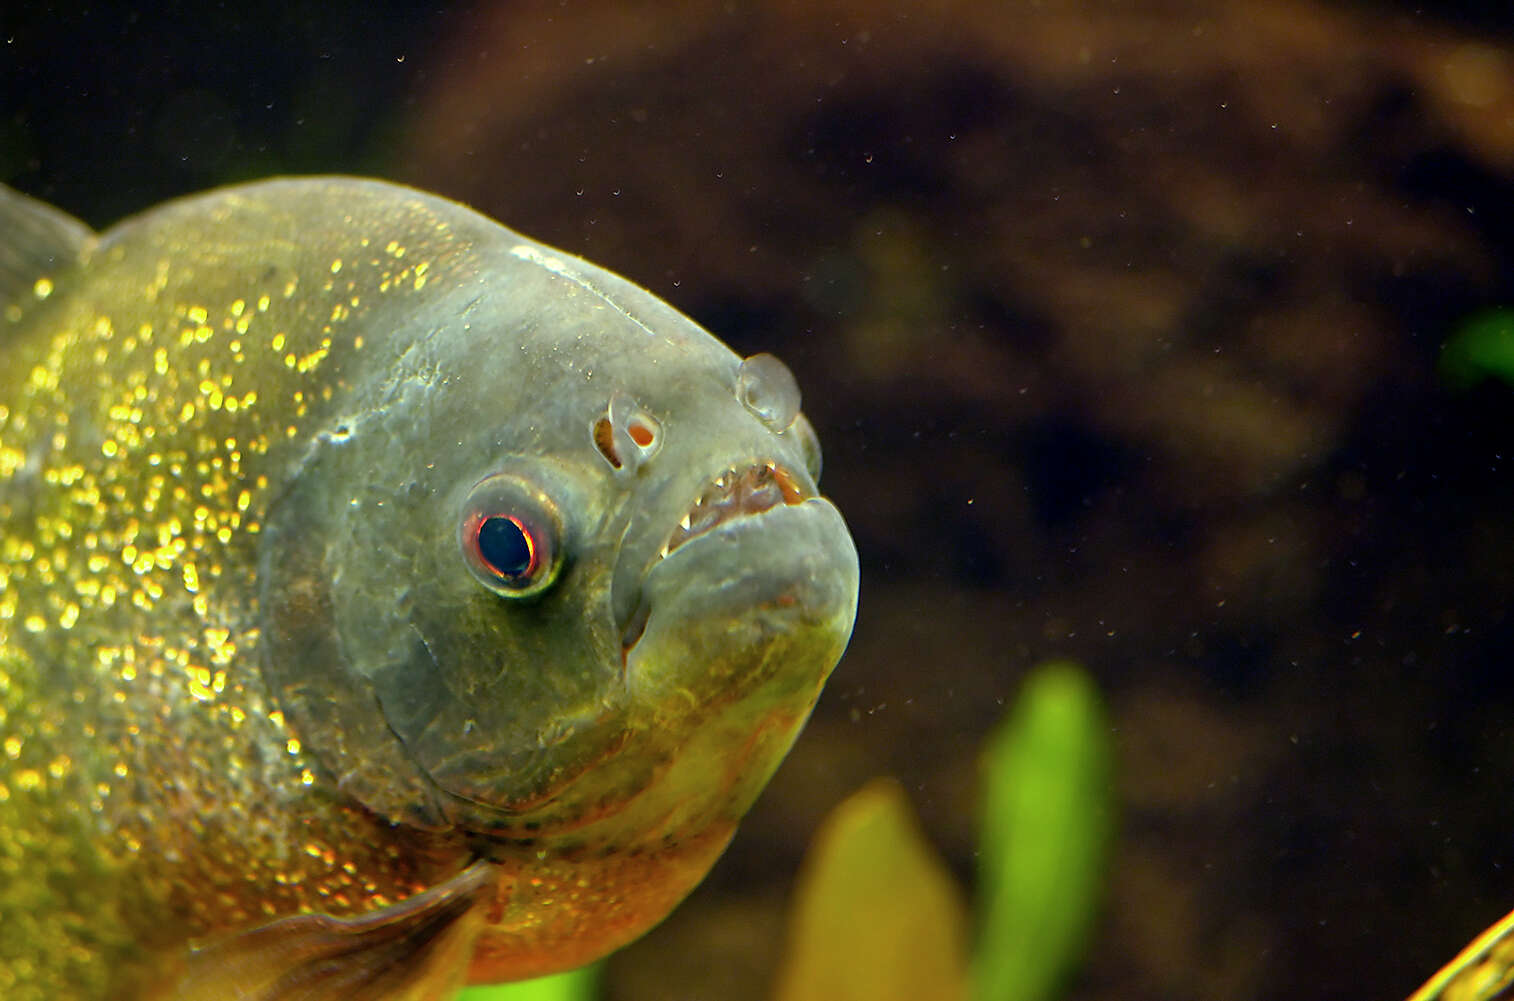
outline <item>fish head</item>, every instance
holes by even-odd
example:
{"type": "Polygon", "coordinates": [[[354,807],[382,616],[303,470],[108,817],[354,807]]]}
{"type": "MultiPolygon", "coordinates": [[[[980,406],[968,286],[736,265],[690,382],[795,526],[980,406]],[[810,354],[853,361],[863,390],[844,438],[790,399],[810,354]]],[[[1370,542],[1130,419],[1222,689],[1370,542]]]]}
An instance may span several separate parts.
{"type": "Polygon", "coordinates": [[[351,403],[314,435],[268,515],[260,572],[266,671],[276,696],[340,789],[396,823],[464,831],[487,844],[609,851],[665,844],[739,819],[787,752],[847,643],[857,608],[858,558],[840,513],[818,491],[819,447],[787,368],[767,354],[743,359],[663,302],[609,272],[507,233],[420,315],[396,316],[385,363],[345,374],[351,403]]]}

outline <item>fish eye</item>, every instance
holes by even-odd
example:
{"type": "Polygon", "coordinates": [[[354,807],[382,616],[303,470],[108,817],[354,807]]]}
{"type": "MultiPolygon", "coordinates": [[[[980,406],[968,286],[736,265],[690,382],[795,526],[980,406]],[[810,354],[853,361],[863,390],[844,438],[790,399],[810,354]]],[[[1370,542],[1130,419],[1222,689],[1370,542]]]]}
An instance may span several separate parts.
{"type": "Polygon", "coordinates": [[[555,504],[540,490],[518,476],[497,473],[477,483],[465,502],[459,526],[459,541],[464,561],[475,578],[491,591],[505,597],[520,598],[538,595],[552,585],[561,567],[561,520],[555,504]]]}
{"type": "Polygon", "coordinates": [[[517,515],[488,515],[479,525],[477,536],[477,550],[481,559],[496,576],[513,580],[531,577],[541,563],[534,533],[517,515]]]}

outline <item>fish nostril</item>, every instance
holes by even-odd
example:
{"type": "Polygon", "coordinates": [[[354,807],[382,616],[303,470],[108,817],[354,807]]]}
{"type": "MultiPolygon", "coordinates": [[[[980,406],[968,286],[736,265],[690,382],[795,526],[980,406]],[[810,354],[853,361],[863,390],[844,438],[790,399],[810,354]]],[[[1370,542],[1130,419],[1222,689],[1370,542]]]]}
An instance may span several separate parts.
{"type": "Polygon", "coordinates": [[[595,422],[592,432],[593,441],[600,454],[607,460],[614,469],[618,470],[622,468],[624,464],[618,454],[614,444],[612,426],[608,418],[602,417],[595,422]]]}
{"type": "Polygon", "coordinates": [[[650,425],[634,419],[627,429],[630,436],[634,443],[642,448],[647,448],[653,445],[656,440],[656,431],[650,425]]]}
{"type": "Polygon", "coordinates": [[[662,443],[661,424],[622,390],[616,390],[611,397],[604,414],[596,419],[591,428],[591,437],[595,447],[617,473],[633,474],[659,451],[662,443]]]}

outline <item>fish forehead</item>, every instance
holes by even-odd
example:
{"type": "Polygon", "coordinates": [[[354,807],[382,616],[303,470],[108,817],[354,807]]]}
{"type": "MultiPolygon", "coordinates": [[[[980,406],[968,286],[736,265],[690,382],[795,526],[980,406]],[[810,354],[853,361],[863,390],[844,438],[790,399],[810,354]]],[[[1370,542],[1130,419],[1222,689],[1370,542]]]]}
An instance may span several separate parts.
{"type": "Polygon", "coordinates": [[[459,287],[458,297],[469,301],[458,312],[469,329],[453,341],[459,378],[492,381],[509,395],[480,402],[485,410],[513,408],[523,421],[542,415],[574,419],[554,425],[569,431],[579,444],[593,419],[604,415],[611,395],[619,390],[663,420],[713,411],[743,412],[734,394],[739,356],[686,317],[636,286],[581,261],[534,244],[519,243],[517,235],[504,231],[510,239],[482,255],[492,280],[459,287]]]}
{"type": "MultiPolygon", "coordinates": [[[[86,270],[101,301],[147,300],[156,308],[187,303],[192,316],[207,313],[213,328],[217,305],[230,310],[260,308],[308,333],[303,355],[287,331],[281,362],[325,364],[332,384],[363,391],[363,383],[395,378],[396,369],[419,373],[431,381],[488,382],[497,392],[479,402],[464,397],[477,421],[540,425],[544,436],[560,429],[578,439],[579,427],[552,418],[591,417],[617,388],[627,389],[638,403],[667,415],[714,405],[739,412],[734,396],[737,357],[728,347],[662,300],[625,279],[517,233],[458,204],[398,186],[358,179],[306,178],[264,182],[168,203],[109,230],[89,255],[86,270]],[[362,326],[362,366],[327,343],[340,324],[362,326]]],[[[275,364],[266,374],[277,382],[283,375],[275,364]]]]}
{"type": "MultiPolygon", "coordinates": [[[[651,292],[593,264],[530,239],[458,203],[400,186],[366,179],[325,177],[270,180],[173,201],[126,220],[104,233],[86,256],[86,270],[99,275],[107,261],[118,268],[113,284],[127,283],[156,303],[168,288],[196,289],[203,298],[219,289],[240,295],[253,285],[276,287],[286,299],[319,297],[319,292],[420,292],[430,286],[432,301],[451,289],[460,295],[445,304],[470,326],[497,330],[512,320],[520,332],[582,354],[586,336],[597,330],[615,353],[736,359],[724,344],[651,292]]],[[[414,313],[414,297],[399,296],[384,300],[414,313]]],[[[392,330],[402,340],[414,330],[392,330]]]]}

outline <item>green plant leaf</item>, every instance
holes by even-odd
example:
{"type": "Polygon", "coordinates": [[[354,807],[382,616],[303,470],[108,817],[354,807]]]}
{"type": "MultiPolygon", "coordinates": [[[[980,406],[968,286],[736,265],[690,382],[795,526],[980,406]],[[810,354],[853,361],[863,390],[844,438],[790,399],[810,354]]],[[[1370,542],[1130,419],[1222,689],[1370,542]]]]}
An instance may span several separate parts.
{"type": "Polygon", "coordinates": [[[1439,370],[1443,381],[1456,388],[1469,388],[1489,377],[1494,377],[1514,386],[1514,309],[1498,308],[1476,314],[1464,321],[1447,341],[1441,352],[1439,370]]]}
{"type": "Polygon", "coordinates": [[[976,1001],[1047,1001],[1084,951],[1101,890],[1112,819],[1110,731],[1096,686],[1084,670],[1074,663],[1043,664],[1030,676],[1008,719],[991,735],[987,747],[980,850],[979,901],[980,925],[973,970],[976,1001]]]}
{"type": "Polygon", "coordinates": [[[596,964],[565,973],[509,984],[471,987],[459,993],[456,1001],[593,1001],[597,995],[599,966],[596,964]]]}
{"type": "Polygon", "coordinates": [[[966,996],[967,975],[966,916],[962,895],[934,849],[926,841],[898,783],[888,778],[872,781],[837,807],[827,818],[812,843],[800,873],[789,928],[789,945],[775,995],[776,1001],[962,1001],[966,996]]]}

